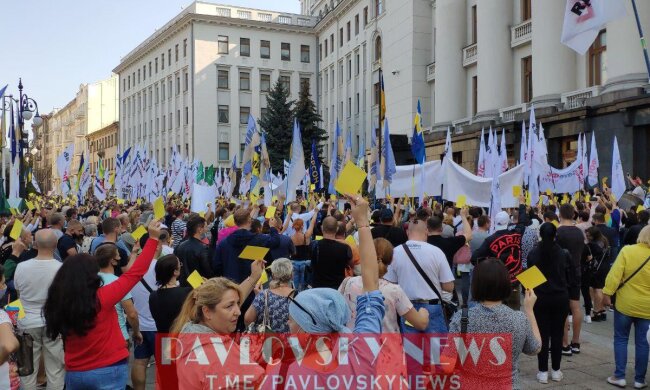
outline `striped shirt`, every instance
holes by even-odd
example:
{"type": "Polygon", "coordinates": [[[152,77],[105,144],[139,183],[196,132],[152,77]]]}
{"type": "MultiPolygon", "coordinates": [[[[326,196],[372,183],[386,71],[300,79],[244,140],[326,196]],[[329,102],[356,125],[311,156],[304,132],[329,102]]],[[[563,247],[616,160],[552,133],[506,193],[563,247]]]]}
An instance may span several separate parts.
{"type": "Polygon", "coordinates": [[[181,219],[176,218],[172,224],[171,228],[172,244],[173,248],[175,248],[179,245],[183,238],[185,233],[186,227],[186,223],[181,219]]]}

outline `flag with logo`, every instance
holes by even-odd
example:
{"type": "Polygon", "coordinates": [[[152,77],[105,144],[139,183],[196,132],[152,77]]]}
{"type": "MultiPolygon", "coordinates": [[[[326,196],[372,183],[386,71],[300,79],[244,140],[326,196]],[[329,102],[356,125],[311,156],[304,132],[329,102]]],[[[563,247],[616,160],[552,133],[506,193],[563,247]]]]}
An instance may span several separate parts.
{"type": "Polygon", "coordinates": [[[595,137],[595,132],[592,132],[591,147],[589,160],[588,173],[588,184],[591,186],[596,186],[598,183],[598,175],[599,163],[598,154],[595,137]]]}
{"type": "Polygon", "coordinates": [[[612,193],[615,197],[617,201],[620,200],[626,189],[626,183],[619,150],[617,139],[615,135],[614,140],[612,162],[612,170],[611,187],[612,193]]]}
{"type": "Polygon", "coordinates": [[[609,23],[626,15],[625,0],[567,0],[565,11],[563,28],[561,38],[561,42],[581,55],[584,55],[597,37],[600,31],[609,23]]]}
{"type": "Polygon", "coordinates": [[[316,192],[320,192],[322,189],[322,177],[320,173],[321,171],[321,166],[318,154],[317,146],[315,140],[312,140],[311,157],[309,170],[310,182],[314,187],[316,192]]]}
{"type": "Polygon", "coordinates": [[[380,167],[381,165],[381,173],[383,180],[383,188],[385,189],[390,186],[392,182],[392,178],[396,171],[396,164],[394,156],[390,139],[390,133],[389,128],[388,121],[389,120],[385,119],[384,124],[384,141],[382,144],[382,157],[380,167]]]}

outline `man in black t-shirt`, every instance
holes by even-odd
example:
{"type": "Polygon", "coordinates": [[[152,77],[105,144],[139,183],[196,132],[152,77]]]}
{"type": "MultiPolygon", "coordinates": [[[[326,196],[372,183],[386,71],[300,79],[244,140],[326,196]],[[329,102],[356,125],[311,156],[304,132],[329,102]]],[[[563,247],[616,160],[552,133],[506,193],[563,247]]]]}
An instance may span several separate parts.
{"type": "Polygon", "coordinates": [[[313,272],[312,287],[316,288],[323,287],[338,289],[345,278],[346,267],[351,266],[352,260],[352,253],[349,245],[336,241],[336,234],[338,226],[337,220],[333,217],[329,216],[324,219],[322,225],[323,239],[317,242],[313,245],[311,266],[313,272]]]}
{"type": "Polygon", "coordinates": [[[436,216],[433,216],[427,220],[428,237],[427,242],[432,245],[437,247],[442,250],[446,257],[450,267],[453,267],[453,258],[456,252],[472,239],[472,229],[467,219],[468,213],[468,209],[461,209],[460,214],[462,226],[462,234],[454,237],[442,237],[443,227],[443,222],[441,218],[436,216]]]}
{"type": "Polygon", "coordinates": [[[408,238],[403,228],[394,226],[393,213],[390,209],[387,208],[380,211],[380,218],[381,224],[373,226],[371,232],[373,239],[378,238],[385,238],[395,247],[404,244],[408,239],[408,238]]]}
{"type": "Polygon", "coordinates": [[[69,220],[67,228],[65,234],[58,240],[57,247],[61,257],[61,260],[64,261],[68,257],[79,253],[79,249],[78,242],[83,239],[83,227],[81,223],[77,220],[69,220]]]}

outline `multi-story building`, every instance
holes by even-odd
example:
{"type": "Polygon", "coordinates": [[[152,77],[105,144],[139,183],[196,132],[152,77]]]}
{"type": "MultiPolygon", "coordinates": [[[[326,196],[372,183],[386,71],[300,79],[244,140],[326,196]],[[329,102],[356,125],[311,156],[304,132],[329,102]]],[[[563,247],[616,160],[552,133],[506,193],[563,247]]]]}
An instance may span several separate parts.
{"type": "Polygon", "coordinates": [[[266,94],[277,80],[290,90],[292,99],[298,99],[300,83],[309,83],[314,90],[316,67],[316,41],[313,26],[316,19],[308,16],[199,2],[194,2],[123,58],[114,71],[119,75],[121,112],[119,137],[122,150],[135,145],[146,147],[160,164],[167,164],[175,147],[185,156],[199,159],[208,164],[229,165],[232,158],[242,152],[249,113],[260,119],[266,108],[266,94]]]}
{"type": "Polygon", "coordinates": [[[74,152],[71,164],[71,183],[75,183],[82,153],[88,156],[86,136],[90,133],[104,128],[117,121],[119,117],[119,105],[117,99],[118,80],[116,74],[109,78],[92,84],[82,84],[75,98],[62,108],[53,111],[44,122],[47,122],[50,146],[49,148],[47,143],[43,143],[45,148],[53,151],[49,158],[51,168],[52,188],[59,190],[61,182],[56,164],[56,159],[70,143],[74,143],[74,152]]]}
{"type": "Polygon", "coordinates": [[[96,175],[98,171],[100,158],[107,178],[115,171],[115,161],[117,153],[117,147],[119,143],[119,122],[114,122],[103,128],[89,133],[86,137],[88,148],[88,159],[91,175],[96,175]]]}
{"type": "Polygon", "coordinates": [[[53,144],[52,140],[53,136],[50,129],[50,115],[40,115],[43,120],[42,125],[38,127],[32,126],[32,133],[34,137],[34,149],[39,151],[33,155],[33,173],[43,193],[46,193],[52,190],[52,164],[54,160],[53,155],[53,144]]]}

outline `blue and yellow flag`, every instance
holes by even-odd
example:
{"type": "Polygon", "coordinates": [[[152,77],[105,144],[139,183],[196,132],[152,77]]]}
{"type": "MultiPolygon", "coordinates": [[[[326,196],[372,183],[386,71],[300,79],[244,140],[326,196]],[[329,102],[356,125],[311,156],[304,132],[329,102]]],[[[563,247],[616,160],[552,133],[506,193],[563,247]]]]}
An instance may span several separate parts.
{"type": "Polygon", "coordinates": [[[424,163],[426,158],[425,151],[425,147],[423,135],[422,121],[421,106],[420,101],[418,98],[417,110],[414,121],[414,126],[412,139],[411,146],[411,150],[415,160],[420,164],[424,163]]]}

